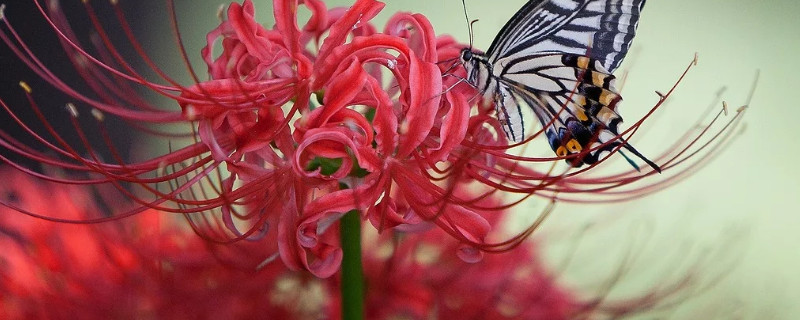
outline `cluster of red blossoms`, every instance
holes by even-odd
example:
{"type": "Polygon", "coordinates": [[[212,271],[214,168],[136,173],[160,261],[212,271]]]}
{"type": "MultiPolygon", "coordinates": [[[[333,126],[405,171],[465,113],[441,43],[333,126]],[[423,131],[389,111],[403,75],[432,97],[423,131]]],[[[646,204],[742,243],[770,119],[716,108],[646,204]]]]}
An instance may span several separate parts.
{"type": "MultiPolygon", "coordinates": [[[[260,262],[247,253],[259,247],[251,245],[215,245],[201,239],[176,217],[149,210],[128,219],[98,224],[64,224],[19,215],[12,209],[0,207],[0,307],[0,319],[63,319],[78,316],[82,319],[191,319],[214,318],[253,319],[339,319],[340,296],[338,277],[321,279],[304,272],[291,271],[281,264],[273,263],[256,270],[253,266],[260,262]]],[[[555,273],[548,271],[540,261],[537,248],[530,243],[521,244],[512,254],[489,255],[480,263],[468,263],[457,257],[454,251],[460,243],[440,230],[404,236],[399,242],[398,233],[386,232],[378,235],[365,226],[367,245],[364,249],[365,280],[368,285],[365,314],[367,319],[478,319],[560,319],[617,317],[639,313],[663,302],[678,291],[661,289],[627,299],[612,299],[602,296],[587,297],[559,284],[555,273]]],[[[37,181],[20,172],[6,168],[0,171],[0,179],[17,183],[0,185],[0,198],[26,210],[47,210],[56,205],[64,219],[92,219],[103,215],[84,188],[37,181]]],[[[480,202],[489,206],[493,200],[487,199],[480,202]]]]}
{"type": "MultiPolygon", "coordinates": [[[[447,36],[437,36],[426,16],[401,12],[392,16],[382,31],[370,23],[384,5],[374,0],[358,0],[349,8],[328,9],[322,0],[273,0],[275,25],[268,29],[258,22],[251,0],[231,4],[222,23],[208,34],[203,54],[210,79],[202,82],[189,67],[194,83],[186,87],[163,72],[134,37],[116,0],[110,2],[120,25],[144,65],[162,79],[146,79],[117,49],[88,1],[83,2],[97,34],[94,51],[82,46],[55,0],[46,7],[37,2],[41,15],[51,25],[90,92],[81,92],[62,80],[40,61],[4,16],[0,38],[27,65],[45,81],[74,100],[66,105],[75,119],[86,108],[97,120],[97,129],[104,142],[101,148],[91,144],[76,119],[72,134],[81,138],[78,146],[71,145],[51,125],[37,103],[36,88],[21,82],[29,103],[52,137],[45,137],[15,117],[23,130],[41,142],[46,151],[33,148],[0,131],[0,144],[10,152],[57,169],[48,174],[21,165],[0,154],[12,166],[43,179],[66,184],[110,185],[136,204],[111,216],[79,219],[23,209],[6,201],[2,204],[36,217],[57,221],[98,222],[126,217],[150,210],[185,214],[196,232],[211,242],[260,242],[259,252],[265,263],[278,258],[292,270],[307,270],[318,277],[327,278],[338,270],[343,258],[335,225],[346,212],[357,212],[381,233],[389,230],[411,232],[439,229],[459,244],[452,247],[464,261],[478,261],[484,252],[505,251],[515,247],[535,229],[536,223],[510,239],[490,240],[503,212],[533,195],[552,201],[581,202],[614,202],[635,198],[662,189],[697,170],[728,143],[741,118],[738,114],[725,124],[713,127],[718,117],[679,138],[654,160],[665,172],[662,176],[648,168],[599,175],[593,165],[578,170],[556,166],[564,158],[523,156],[509,145],[490,105],[475,104],[476,90],[460,80],[464,69],[452,67],[464,45],[447,36]],[[175,138],[175,133],[152,129],[161,125],[190,124],[188,144],[144,161],[123,160],[102,123],[109,114],[149,133],[175,138]],[[167,111],[140,98],[137,85],[175,101],[181,108],[167,111]],[[310,19],[300,26],[297,13],[303,6],[310,12],[310,19]],[[101,158],[98,148],[113,156],[101,158]],[[502,196],[504,202],[483,200],[502,196]]],[[[620,135],[629,141],[643,122],[667,99],[667,92],[645,116],[620,135]]],[[[3,108],[14,117],[14,108],[0,99],[3,108]]]]}

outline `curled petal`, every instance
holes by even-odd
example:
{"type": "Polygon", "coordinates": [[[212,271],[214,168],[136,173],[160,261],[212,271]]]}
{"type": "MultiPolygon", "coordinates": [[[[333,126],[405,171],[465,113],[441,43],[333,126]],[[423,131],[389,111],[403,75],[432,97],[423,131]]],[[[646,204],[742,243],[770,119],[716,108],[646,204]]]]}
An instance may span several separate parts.
{"type": "Polygon", "coordinates": [[[470,107],[467,100],[464,96],[447,92],[445,96],[449,109],[445,115],[439,131],[440,142],[438,147],[433,148],[429,156],[432,161],[441,161],[445,160],[452,150],[462,142],[465,138],[469,122],[470,111],[470,107]]]}
{"type": "MultiPolygon", "coordinates": [[[[342,249],[332,244],[336,239],[328,239],[336,235],[327,234],[325,239],[319,240],[316,231],[303,235],[304,239],[301,244],[298,232],[308,228],[309,223],[305,223],[306,227],[301,227],[296,194],[293,190],[286,190],[287,195],[278,225],[278,247],[282,261],[291,269],[296,270],[304,269],[321,278],[329,277],[337,271],[342,261],[342,249]]],[[[297,182],[293,188],[302,187],[297,182]]]]}
{"type": "Polygon", "coordinates": [[[328,216],[342,214],[354,210],[363,210],[372,205],[380,194],[381,186],[387,181],[383,178],[374,179],[361,185],[354,189],[346,189],[335,191],[320,197],[308,203],[304,209],[304,218],[302,224],[307,224],[314,223],[328,216]]]}
{"type": "Polygon", "coordinates": [[[345,134],[340,131],[327,130],[323,129],[314,129],[308,132],[298,147],[293,164],[294,170],[297,175],[315,178],[322,178],[328,180],[338,180],[348,175],[352,167],[352,162],[349,157],[348,150],[356,150],[355,144],[345,134]],[[307,169],[312,159],[317,157],[332,159],[341,159],[342,163],[336,171],[328,176],[324,176],[321,172],[321,167],[310,173],[307,169]]]}
{"type": "Polygon", "coordinates": [[[420,56],[422,60],[429,62],[438,62],[437,51],[437,39],[433,27],[428,19],[424,16],[420,14],[399,13],[392,16],[387,24],[385,31],[386,34],[397,35],[408,39],[409,47],[420,56]]]}
{"type": "Polygon", "coordinates": [[[332,222],[337,220],[346,213],[355,210],[365,212],[366,208],[373,204],[381,193],[382,187],[388,180],[385,176],[375,178],[371,178],[355,188],[338,190],[327,194],[315,199],[307,204],[303,210],[303,217],[300,221],[298,228],[298,243],[304,246],[312,246],[317,245],[317,234],[324,231],[332,222]]]}
{"type": "Polygon", "coordinates": [[[330,277],[338,271],[343,257],[343,253],[340,247],[326,243],[322,243],[309,253],[315,258],[309,262],[309,256],[305,255],[301,256],[306,267],[306,269],[316,276],[322,278],[330,277]]]}
{"type": "Polygon", "coordinates": [[[214,160],[218,162],[226,161],[233,151],[233,147],[229,140],[224,139],[228,135],[217,136],[216,131],[210,123],[205,120],[198,125],[198,134],[200,139],[209,149],[214,160]]]}
{"type": "Polygon", "coordinates": [[[407,156],[428,137],[436,116],[441,99],[442,83],[442,78],[440,70],[435,64],[416,59],[415,54],[411,52],[409,77],[408,110],[406,117],[400,124],[399,132],[400,134],[400,140],[398,148],[397,156],[402,158],[407,156]]]}
{"type": "Polygon", "coordinates": [[[328,122],[331,117],[340,110],[351,104],[358,93],[360,93],[366,81],[367,75],[364,71],[360,62],[356,59],[352,59],[347,65],[343,72],[337,74],[336,79],[332,81],[326,90],[331,93],[325,96],[324,101],[324,105],[316,109],[309,114],[308,120],[301,122],[304,127],[311,128],[319,127],[323,124],[328,122]]]}
{"type": "Polygon", "coordinates": [[[345,14],[336,21],[330,29],[330,33],[323,43],[317,58],[323,62],[334,49],[344,44],[349,33],[360,24],[365,24],[370,20],[384,7],[383,3],[373,0],[359,0],[349,8],[345,14]]]}
{"type": "Polygon", "coordinates": [[[248,81],[263,80],[269,78],[268,74],[279,75],[285,77],[294,77],[294,73],[291,69],[290,59],[282,59],[288,55],[280,42],[282,38],[279,33],[267,30],[255,20],[253,1],[247,0],[241,5],[233,2],[229,7],[227,13],[227,20],[223,22],[206,36],[207,44],[201,51],[203,58],[208,66],[211,79],[244,79],[248,81]],[[222,44],[223,52],[215,59],[213,53],[214,42],[221,36],[223,40],[222,44]]]}
{"type": "Polygon", "coordinates": [[[293,163],[294,170],[298,175],[315,178],[322,178],[334,180],[338,180],[343,178],[349,174],[354,168],[350,157],[351,153],[361,166],[361,167],[369,171],[375,171],[374,165],[376,161],[373,149],[358,146],[354,140],[354,135],[349,130],[320,128],[322,129],[312,129],[307,133],[297,149],[293,163]],[[336,172],[327,177],[323,177],[319,169],[313,172],[306,171],[308,164],[314,157],[318,157],[330,159],[341,159],[342,163],[336,172]]]}
{"type": "Polygon", "coordinates": [[[265,50],[268,43],[265,39],[259,37],[267,32],[254,18],[255,10],[251,0],[245,0],[241,6],[237,3],[231,3],[228,10],[228,20],[237,37],[245,46],[250,54],[254,55],[261,61],[267,60],[271,57],[266,55],[270,50],[265,50]]]}
{"type": "Polygon", "coordinates": [[[371,209],[366,215],[374,227],[381,231],[389,229],[395,229],[402,232],[422,232],[430,229],[435,225],[428,223],[416,214],[403,200],[398,204],[398,200],[402,200],[390,195],[385,195],[376,206],[371,209]]]}
{"type": "Polygon", "coordinates": [[[291,56],[295,61],[297,68],[298,77],[304,79],[311,75],[312,63],[310,59],[303,54],[300,40],[301,34],[296,20],[298,7],[298,0],[276,0],[273,5],[274,11],[274,15],[277,29],[283,37],[284,46],[287,48],[291,56]]]}
{"type": "Polygon", "coordinates": [[[377,80],[373,78],[368,78],[368,87],[374,98],[376,103],[376,110],[373,122],[373,126],[376,133],[376,139],[377,149],[379,153],[385,156],[391,155],[397,145],[399,138],[397,133],[398,119],[394,111],[392,102],[389,96],[380,86],[377,80]]]}
{"type": "MultiPolygon", "coordinates": [[[[408,47],[404,40],[397,37],[380,34],[375,34],[368,37],[355,37],[351,42],[331,49],[331,53],[323,58],[318,58],[316,67],[314,81],[311,87],[316,91],[321,88],[332,79],[334,74],[341,68],[343,61],[350,61],[351,56],[356,56],[363,55],[370,52],[382,52],[386,49],[394,50],[400,53],[400,56],[396,59],[406,61],[408,59],[410,52],[408,47]]],[[[361,61],[367,60],[365,59],[358,59],[361,61]]]]}
{"type": "Polygon", "coordinates": [[[329,27],[329,20],[328,11],[326,6],[324,2],[320,0],[303,0],[304,5],[309,8],[311,12],[311,16],[304,26],[302,31],[313,34],[319,35],[326,31],[329,27]]]}

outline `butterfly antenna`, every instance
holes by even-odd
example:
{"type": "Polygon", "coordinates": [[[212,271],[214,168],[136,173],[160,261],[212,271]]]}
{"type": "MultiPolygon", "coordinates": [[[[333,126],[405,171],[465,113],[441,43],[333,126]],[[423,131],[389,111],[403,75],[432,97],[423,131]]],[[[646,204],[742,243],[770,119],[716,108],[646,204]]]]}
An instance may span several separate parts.
{"type": "Polygon", "coordinates": [[[472,26],[475,21],[470,21],[466,7],[465,0],[462,0],[462,4],[465,17],[466,21],[468,25],[469,41],[469,45],[470,51],[473,47],[473,30],[472,26]]]}

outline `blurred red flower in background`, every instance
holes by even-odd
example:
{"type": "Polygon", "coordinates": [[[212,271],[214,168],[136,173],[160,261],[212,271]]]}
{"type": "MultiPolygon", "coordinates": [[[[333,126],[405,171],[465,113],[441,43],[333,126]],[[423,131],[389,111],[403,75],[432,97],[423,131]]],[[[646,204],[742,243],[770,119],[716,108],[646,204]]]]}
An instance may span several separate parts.
{"type": "MultiPolygon", "coordinates": [[[[258,272],[248,263],[241,246],[215,246],[203,241],[189,229],[163,213],[149,210],[127,219],[101,224],[64,224],[21,215],[4,206],[0,210],[0,303],[0,319],[56,319],[65,318],[98,319],[169,318],[174,319],[197,318],[306,318],[318,316],[323,309],[323,288],[310,277],[298,278],[291,290],[280,288],[284,283],[299,275],[291,274],[280,264],[268,265],[258,272]]],[[[26,210],[58,210],[60,216],[69,219],[92,219],[103,215],[84,188],[35,181],[21,172],[5,168],[0,171],[0,179],[16,183],[0,186],[0,195],[4,200],[26,210]]]]}

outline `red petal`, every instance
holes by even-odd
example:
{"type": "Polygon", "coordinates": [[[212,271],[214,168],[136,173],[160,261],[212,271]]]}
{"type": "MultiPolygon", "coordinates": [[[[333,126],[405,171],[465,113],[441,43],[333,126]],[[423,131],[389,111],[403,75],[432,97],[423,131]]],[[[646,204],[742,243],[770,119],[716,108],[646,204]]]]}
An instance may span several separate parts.
{"type": "Polygon", "coordinates": [[[372,0],[359,0],[348,9],[346,13],[331,26],[329,35],[324,41],[320,49],[317,59],[323,62],[331,52],[336,48],[344,44],[350,32],[359,24],[365,24],[375,16],[384,7],[383,3],[372,0]]]}
{"type": "Polygon", "coordinates": [[[466,98],[462,95],[448,92],[444,95],[449,105],[449,109],[446,115],[439,131],[440,143],[438,147],[433,149],[429,157],[432,161],[444,161],[455,146],[456,147],[464,140],[469,122],[470,111],[470,107],[466,98]]]}
{"type": "Polygon", "coordinates": [[[406,118],[401,122],[399,130],[400,136],[400,143],[398,147],[397,158],[402,158],[406,157],[428,136],[433,125],[440,104],[442,87],[442,77],[441,72],[436,64],[425,62],[417,59],[412,51],[410,54],[410,61],[408,102],[408,110],[406,114],[406,118]]]}

